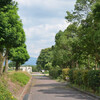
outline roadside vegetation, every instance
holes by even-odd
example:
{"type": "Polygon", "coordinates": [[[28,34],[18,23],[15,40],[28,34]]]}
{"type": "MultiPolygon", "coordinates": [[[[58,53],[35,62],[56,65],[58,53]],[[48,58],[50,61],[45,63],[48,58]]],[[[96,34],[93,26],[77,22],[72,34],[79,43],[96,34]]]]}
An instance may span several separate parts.
{"type": "Polygon", "coordinates": [[[26,72],[27,73],[23,72],[19,71],[21,72],[11,72],[10,76],[9,74],[9,78],[10,78],[12,82],[17,83],[22,86],[26,85],[29,81],[30,79],[30,75],[26,72]]]}
{"type": "Polygon", "coordinates": [[[19,15],[18,14],[18,3],[13,0],[0,0],[0,100],[17,100],[22,91],[24,87],[28,82],[30,79],[30,77],[27,73],[23,72],[18,72],[20,65],[24,64],[29,58],[29,55],[27,51],[25,42],[26,40],[25,32],[24,31],[22,22],[19,15]],[[17,72],[11,72],[14,70],[12,69],[8,71],[9,68],[13,66],[14,67],[15,67],[17,72]],[[8,66],[8,60],[12,61],[8,66]]]}
{"type": "Polygon", "coordinates": [[[32,68],[32,72],[38,72],[39,70],[37,67],[37,65],[31,66],[32,68]]]}
{"type": "Polygon", "coordinates": [[[18,3],[13,0],[0,0],[0,75],[1,75],[4,73],[2,72],[7,73],[8,71],[8,60],[10,60],[14,62],[13,64],[15,64],[16,70],[18,70],[20,66],[21,65],[25,63],[29,58],[29,55],[27,51],[25,42],[26,40],[25,32],[24,31],[22,22],[19,15],[18,14],[18,3]],[[4,64],[5,61],[5,66],[4,64]]]}
{"type": "Polygon", "coordinates": [[[19,71],[17,72],[13,71],[15,72],[10,72],[7,74],[2,75],[0,79],[0,100],[15,100],[19,99],[20,96],[25,86],[29,81],[31,77],[28,73],[19,71]]]}
{"type": "Polygon", "coordinates": [[[18,100],[14,98],[11,92],[10,93],[5,85],[4,87],[4,84],[0,82],[0,100],[18,100]]]}
{"type": "Polygon", "coordinates": [[[72,86],[77,87],[81,89],[95,94],[100,96],[100,70],[84,70],[76,69],[73,69],[69,70],[69,75],[68,73],[70,82],[72,85],[72,86]]]}
{"type": "Polygon", "coordinates": [[[98,0],[76,0],[76,3],[74,7],[74,10],[70,12],[69,11],[65,12],[68,14],[65,17],[66,20],[69,24],[69,26],[63,31],[60,30],[56,35],[55,38],[55,45],[52,46],[52,47],[44,49],[42,49],[39,56],[37,60],[37,67],[40,69],[49,70],[49,76],[55,79],[61,79],[68,80],[70,83],[70,85],[81,88],[87,91],[100,95],[100,1],[98,0]]]}

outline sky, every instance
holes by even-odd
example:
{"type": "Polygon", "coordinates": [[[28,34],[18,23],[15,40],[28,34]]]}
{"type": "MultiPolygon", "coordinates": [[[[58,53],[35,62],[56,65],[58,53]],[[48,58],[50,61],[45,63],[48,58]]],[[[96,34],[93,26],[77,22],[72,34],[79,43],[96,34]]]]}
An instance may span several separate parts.
{"type": "Polygon", "coordinates": [[[30,56],[31,57],[35,57],[36,59],[39,55],[42,48],[43,49],[50,47],[55,44],[55,37],[56,33],[60,30],[64,31],[67,27],[69,23],[66,21],[65,16],[67,15],[66,12],[67,11],[72,11],[74,9],[74,5],[76,1],[77,0],[16,0],[18,3],[19,10],[18,13],[22,21],[24,30],[26,35],[26,43],[28,52],[30,56]]]}

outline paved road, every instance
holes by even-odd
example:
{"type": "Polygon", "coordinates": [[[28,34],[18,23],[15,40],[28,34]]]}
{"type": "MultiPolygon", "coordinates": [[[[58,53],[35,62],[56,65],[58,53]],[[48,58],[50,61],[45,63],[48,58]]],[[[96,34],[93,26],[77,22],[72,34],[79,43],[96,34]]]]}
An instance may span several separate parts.
{"type": "Polygon", "coordinates": [[[44,76],[49,76],[49,74],[43,74],[40,72],[35,72],[30,75],[37,76],[41,76],[46,75],[44,76]]]}
{"type": "Polygon", "coordinates": [[[85,94],[81,93],[78,91],[72,89],[68,87],[64,87],[67,85],[65,83],[61,83],[57,82],[54,80],[49,79],[48,77],[42,76],[34,76],[34,78],[33,76],[34,80],[30,92],[28,100],[96,100],[96,99],[89,96],[85,94]]]}

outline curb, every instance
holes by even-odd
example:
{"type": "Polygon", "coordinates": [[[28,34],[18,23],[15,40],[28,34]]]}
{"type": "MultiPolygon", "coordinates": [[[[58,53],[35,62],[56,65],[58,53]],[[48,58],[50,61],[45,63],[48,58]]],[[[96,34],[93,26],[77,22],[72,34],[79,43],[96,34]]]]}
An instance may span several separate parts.
{"type": "Polygon", "coordinates": [[[31,88],[33,85],[33,83],[32,85],[34,78],[33,80],[33,75],[30,81],[30,82],[27,93],[24,95],[23,100],[29,100],[29,99],[31,88]]]}
{"type": "Polygon", "coordinates": [[[29,94],[26,94],[23,99],[24,100],[28,100],[29,96],[29,94]]]}
{"type": "Polygon", "coordinates": [[[68,86],[76,90],[81,92],[82,93],[86,94],[95,98],[99,100],[100,100],[100,96],[97,96],[91,93],[81,90],[80,89],[75,87],[70,84],[67,84],[68,86]]]}
{"type": "Polygon", "coordinates": [[[22,95],[20,95],[18,100],[22,100],[23,95],[26,90],[27,92],[27,90],[29,86],[27,85],[30,85],[32,78],[31,78],[24,88],[21,94],[22,95]]]}

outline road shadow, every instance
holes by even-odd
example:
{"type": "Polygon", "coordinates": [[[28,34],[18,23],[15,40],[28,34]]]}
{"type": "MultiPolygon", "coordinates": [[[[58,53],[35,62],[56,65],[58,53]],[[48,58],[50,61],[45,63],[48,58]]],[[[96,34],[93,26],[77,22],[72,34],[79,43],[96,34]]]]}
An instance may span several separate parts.
{"type": "MultiPolygon", "coordinates": [[[[67,84],[62,83],[58,82],[52,83],[53,82],[49,83],[48,81],[47,85],[44,81],[43,85],[41,82],[41,84],[37,84],[33,87],[40,88],[38,91],[38,92],[42,92],[44,94],[49,94],[47,95],[52,94],[59,98],[67,98],[65,99],[70,98],[75,98],[75,100],[77,99],[78,100],[78,99],[81,100],[98,100],[86,94],[80,92],[71,88],[68,86],[67,85],[67,84]]],[[[43,76],[39,77],[36,77],[37,80],[41,80],[46,81],[44,80],[51,81],[52,81],[50,78],[43,76]]]]}
{"type": "Polygon", "coordinates": [[[42,75],[44,76],[32,76],[38,80],[51,80],[48,76],[42,75]]]}
{"type": "Polygon", "coordinates": [[[59,84],[47,84],[43,85],[45,84],[42,84],[38,85],[35,86],[39,87],[47,87],[45,86],[50,87],[52,86],[52,88],[45,89],[41,89],[37,91],[40,92],[41,92],[45,94],[52,94],[56,95],[56,97],[68,98],[72,97],[70,98],[74,98],[78,100],[78,99],[83,100],[98,100],[96,99],[91,97],[85,94],[70,88],[65,88],[63,85],[61,88],[61,84],[59,87],[59,84]]]}

